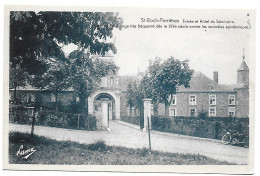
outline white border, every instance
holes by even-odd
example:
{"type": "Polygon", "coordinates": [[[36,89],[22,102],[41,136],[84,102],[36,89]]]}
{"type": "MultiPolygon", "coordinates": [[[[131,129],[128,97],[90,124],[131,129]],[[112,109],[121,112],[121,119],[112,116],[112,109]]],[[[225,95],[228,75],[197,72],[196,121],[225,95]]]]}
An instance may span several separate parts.
{"type": "MultiPolygon", "coordinates": [[[[252,0],[242,1],[243,0],[235,1],[228,1],[224,0],[214,1],[201,0],[193,1],[184,1],[186,0],[176,2],[172,1],[167,1],[167,2],[163,0],[159,1],[153,0],[148,1],[140,0],[125,1],[115,0],[109,2],[104,0],[102,1],[97,0],[93,1],[87,0],[83,1],[73,0],[75,1],[62,0],[62,5],[68,5],[66,6],[74,5],[78,5],[103,6],[121,6],[144,7],[165,7],[178,8],[182,7],[187,8],[253,8],[258,10],[259,6],[256,0],[252,0]]],[[[3,0],[2,2],[1,0],[3,10],[3,4],[7,4],[40,5],[61,5],[61,1],[47,0],[38,2],[31,0],[26,1],[24,0],[3,0]]],[[[5,171],[0,171],[6,175],[13,175],[17,174],[22,175],[34,175],[40,172],[25,172],[19,171],[15,172],[5,171]]],[[[72,174],[67,172],[50,172],[49,170],[48,174],[63,175],[72,174]]],[[[259,148],[259,140],[256,139],[256,148],[259,148]]],[[[105,173],[90,173],[93,175],[102,175],[105,173]]],[[[256,159],[256,166],[260,163],[258,157],[256,159]]],[[[106,173],[106,175],[113,174],[113,175],[118,174],[123,174],[121,173],[106,173]]],[[[259,168],[256,167],[255,172],[256,174],[259,173],[259,168]]],[[[1,37],[3,40],[3,28],[1,28],[1,37]]],[[[259,150],[256,150],[255,156],[259,156],[259,150]]],[[[259,124],[259,119],[255,118],[256,124],[259,124]]],[[[256,134],[259,134],[259,130],[260,129],[256,128],[256,134]]],[[[256,91],[259,85],[256,80],[256,91]]],[[[3,27],[4,20],[1,20],[1,24],[3,27]]],[[[259,29],[259,22],[257,22],[257,29],[259,29]]],[[[3,86],[3,82],[1,80],[1,90],[3,86]]],[[[260,51],[256,50],[258,57],[260,51]]],[[[256,117],[258,117],[259,112],[256,112],[256,117]]],[[[259,12],[257,15],[257,21],[259,18],[259,12]]],[[[3,48],[3,42],[1,42],[1,48],[3,48]]],[[[254,94],[258,97],[258,91],[254,94]]],[[[258,100],[256,97],[256,103],[258,106],[258,100]]],[[[4,106],[0,106],[2,112],[4,106]]],[[[3,63],[1,61],[1,65],[3,69],[3,63]]],[[[1,149],[1,157],[3,153],[1,149]]],[[[76,173],[79,174],[86,174],[84,173],[76,173]]],[[[258,65],[259,61],[255,63],[258,65]]],[[[2,120],[1,123],[1,129],[2,127],[2,120]]],[[[2,14],[5,12],[2,10],[2,14]]],[[[256,45],[258,47],[258,41],[256,45]]],[[[256,73],[260,72],[256,70],[256,73]]],[[[250,97],[252,101],[252,96],[250,96],[250,97]]],[[[126,173],[122,175],[127,175],[126,173]]],[[[3,103],[3,101],[0,102],[3,103]]],[[[207,172],[207,170],[204,171],[207,172]]]]}

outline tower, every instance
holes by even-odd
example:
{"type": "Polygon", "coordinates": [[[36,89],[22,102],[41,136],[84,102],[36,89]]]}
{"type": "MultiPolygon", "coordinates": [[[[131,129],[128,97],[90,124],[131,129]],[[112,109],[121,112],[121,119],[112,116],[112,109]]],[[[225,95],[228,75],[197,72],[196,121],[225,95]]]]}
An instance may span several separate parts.
{"type": "Polygon", "coordinates": [[[249,117],[249,69],[245,61],[245,56],[243,51],[243,60],[240,66],[237,71],[237,84],[234,90],[236,91],[236,117],[249,117]]]}
{"type": "Polygon", "coordinates": [[[243,60],[240,66],[237,71],[237,84],[241,85],[241,89],[242,87],[245,88],[249,88],[249,69],[245,61],[244,49],[243,51],[243,60]]]}

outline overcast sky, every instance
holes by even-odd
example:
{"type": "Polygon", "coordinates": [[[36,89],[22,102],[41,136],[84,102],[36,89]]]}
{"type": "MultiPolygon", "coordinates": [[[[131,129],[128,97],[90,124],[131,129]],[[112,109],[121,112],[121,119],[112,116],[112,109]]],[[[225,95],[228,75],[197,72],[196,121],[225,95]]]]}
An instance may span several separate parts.
{"type": "MultiPolygon", "coordinates": [[[[235,29],[206,29],[206,31],[203,29],[131,29],[128,28],[121,31],[115,31],[117,52],[115,56],[115,62],[120,68],[119,75],[133,75],[137,73],[139,67],[141,71],[145,71],[147,68],[149,59],[154,59],[155,57],[159,57],[163,59],[169,58],[171,56],[181,60],[190,59],[190,67],[196,71],[200,71],[212,79],[213,71],[219,71],[219,82],[227,84],[236,83],[236,76],[237,70],[242,61],[243,47],[245,50],[245,61],[249,63],[249,48],[253,46],[249,45],[250,35],[249,30],[241,29],[233,30],[235,29]]],[[[200,11],[165,10],[156,10],[156,11],[140,9],[140,10],[123,10],[119,12],[119,16],[123,18],[125,25],[136,24],[174,24],[172,23],[141,23],[141,18],[153,18],[178,19],[182,23],[182,19],[193,20],[201,19],[202,20],[234,20],[236,25],[248,25],[247,22],[249,19],[252,26],[251,14],[246,11],[216,11],[210,10],[197,13],[200,11]]]]}
{"type": "MultiPolygon", "coordinates": [[[[114,57],[115,62],[120,68],[119,75],[136,75],[138,70],[143,71],[147,70],[149,60],[158,57],[166,59],[172,56],[180,60],[190,59],[190,67],[196,71],[200,71],[212,79],[214,70],[219,72],[219,83],[228,84],[236,84],[237,70],[242,61],[243,49],[245,49],[245,60],[249,66],[250,49],[252,53],[253,47],[249,41],[252,40],[252,30],[240,29],[168,29],[160,29],[128,28],[114,31],[115,43],[117,49],[117,53],[114,57]]],[[[120,9],[118,15],[124,19],[124,25],[138,24],[149,25],[156,24],[167,25],[171,24],[184,25],[183,20],[227,20],[234,21],[236,25],[248,26],[248,19],[253,28],[254,23],[252,14],[248,11],[221,11],[211,10],[199,11],[195,10],[159,9],[154,10],[150,9],[120,9]],[[141,18],[160,19],[160,18],[167,19],[179,20],[179,23],[170,23],[156,22],[158,23],[141,22],[141,18]]],[[[215,23],[215,25],[221,25],[225,26],[226,24],[215,23]]]]}

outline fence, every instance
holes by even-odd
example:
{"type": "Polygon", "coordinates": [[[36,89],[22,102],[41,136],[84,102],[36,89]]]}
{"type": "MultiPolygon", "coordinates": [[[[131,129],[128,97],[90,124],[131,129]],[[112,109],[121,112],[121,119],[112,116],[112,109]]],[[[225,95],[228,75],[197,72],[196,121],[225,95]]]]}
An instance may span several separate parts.
{"type": "MultiPolygon", "coordinates": [[[[156,116],[152,116],[151,120],[152,124],[152,130],[155,130],[165,132],[180,134],[206,138],[221,139],[224,134],[229,130],[235,130],[248,136],[249,136],[249,118],[242,118],[220,117],[213,117],[215,118],[210,117],[203,119],[196,117],[168,117],[156,116]]],[[[120,120],[130,123],[140,125],[136,122],[141,122],[139,117],[124,117],[120,120]]]]}
{"type": "Polygon", "coordinates": [[[46,126],[63,128],[74,129],[96,130],[96,119],[93,115],[80,114],[66,113],[54,111],[36,111],[34,114],[34,110],[29,108],[11,108],[13,109],[9,109],[9,121],[13,123],[26,124],[31,124],[33,116],[35,115],[35,121],[36,119],[35,125],[46,126]]]}

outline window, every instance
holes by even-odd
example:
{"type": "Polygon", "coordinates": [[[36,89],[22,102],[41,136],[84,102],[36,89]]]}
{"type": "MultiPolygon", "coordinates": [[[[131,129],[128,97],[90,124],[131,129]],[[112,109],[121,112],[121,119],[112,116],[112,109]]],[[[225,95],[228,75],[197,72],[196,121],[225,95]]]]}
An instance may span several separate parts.
{"type": "Polygon", "coordinates": [[[216,107],[212,107],[210,108],[209,109],[209,115],[210,117],[215,116],[216,116],[216,107]]]}
{"type": "Polygon", "coordinates": [[[189,104],[192,105],[196,105],[196,96],[194,95],[190,95],[189,100],[189,104]]]}
{"type": "Polygon", "coordinates": [[[173,108],[171,109],[169,109],[169,116],[177,116],[177,109],[173,108]]]}
{"type": "Polygon", "coordinates": [[[176,95],[172,95],[172,100],[171,104],[173,105],[177,105],[177,98],[176,100],[177,96],[176,95]]]}
{"type": "Polygon", "coordinates": [[[194,117],[196,113],[196,109],[192,108],[192,110],[191,108],[189,113],[191,117],[194,117]]]}
{"type": "Polygon", "coordinates": [[[111,77],[110,80],[110,85],[113,86],[114,84],[114,77],[111,77]]]}
{"type": "Polygon", "coordinates": [[[235,107],[229,107],[228,110],[228,115],[232,117],[235,117],[235,107]]]}
{"type": "Polygon", "coordinates": [[[216,95],[209,95],[209,105],[216,105],[216,95]]]}
{"type": "Polygon", "coordinates": [[[229,95],[228,98],[228,104],[231,105],[235,105],[235,95],[229,95]]]}
{"type": "Polygon", "coordinates": [[[51,102],[56,102],[56,98],[54,94],[51,94],[51,102]]]}

